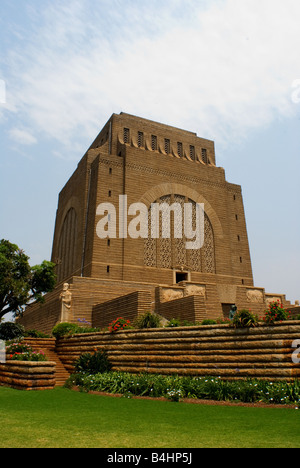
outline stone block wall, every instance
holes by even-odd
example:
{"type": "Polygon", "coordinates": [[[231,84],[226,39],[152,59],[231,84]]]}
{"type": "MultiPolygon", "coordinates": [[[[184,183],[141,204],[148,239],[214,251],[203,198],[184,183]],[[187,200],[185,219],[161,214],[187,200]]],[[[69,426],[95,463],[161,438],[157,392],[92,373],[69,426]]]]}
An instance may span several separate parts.
{"type": "Polygon", "coordinates": [[[291,318],[293,319],[297,319],[300,315],[300,306],[295,306],[297,307],[292,307],[286,309],[291,313],[291,318]]]}
{"type": "Polygon", "coordinates": [[[81,354],[99,349],[106,350],[115,370],[133,373],[147,372],[151,373],[202,376],[219,376],[225,379],[257,378],[271,380],[284,380],[291,381],[300,377],[300,364],[294,364],[292,360],[292,354],[295,350],[292,346],[294,340],[300,339],[300,322],[279,323],[271,327],[263,326],[251,329],[233,329],[226,325],[144,330],[128,330],[112,334],[107,332],[94,334],[76,336],[58,340],[56,350],[68,371],[72,372],[74,368],[74,362],[81,354]]]}
{"type": "Polygon", "coordinates": [[[149,291],[136,291],[136,292],[120,297],[93,307],[92,318],[93,327],[105,327],[109,325],[109,323],[120,316],[132,322],[138,317],[148,311],[151,311],[151,295],[149,291]]]}
{"type": "Polygon", "coordinates": [[[7,361],[6,363],[0,364],[0,385],[22,390],[46,390],[53,389],[56,383],[55,378],[55,369],[56,365],[55,362],[36,362],[14,361],[7,361]]]}
{"type": "Polygon", "coordinates": [[[189,296],[181,298],[159,304],[158,313],[168,320],[175,319],[185,320],[193,323],[200,322],[207,318],[206,311],[205,300],[203,296],[189,296]]]}

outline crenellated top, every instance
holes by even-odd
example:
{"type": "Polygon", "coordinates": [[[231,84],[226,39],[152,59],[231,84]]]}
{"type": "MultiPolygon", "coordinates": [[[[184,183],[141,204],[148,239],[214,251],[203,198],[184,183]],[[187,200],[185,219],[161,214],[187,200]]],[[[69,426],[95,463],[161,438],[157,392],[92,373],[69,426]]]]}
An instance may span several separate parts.
{"type": "Polygon", "coordinates": [[[209,140],[198,137],[196,133],[183,130],[124,113],[113,114],[90,148],[91,149],[102,147],[106,144],[109,153],[114,154],[117,152],[120,145],[127,145],[134,148],[142,150],[161,154],[202,164],[215,166],[215,155],[214,142],[209,140]]]}

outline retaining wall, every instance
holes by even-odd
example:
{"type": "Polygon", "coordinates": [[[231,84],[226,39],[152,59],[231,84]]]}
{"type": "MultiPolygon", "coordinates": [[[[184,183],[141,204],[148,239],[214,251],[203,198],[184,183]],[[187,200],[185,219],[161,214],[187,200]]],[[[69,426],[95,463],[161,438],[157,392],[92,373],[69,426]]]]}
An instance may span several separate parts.
{"type": "Polygon", "coordinates": [[[120,316],[120,310],[123,318],[127,320],[134,321],[138,317],[151,310],[151,293],[148,291],[136,291],[132,293],[106,302],[93,307],[92,318],[92,323],[94,327],[106,327],[111,322],[120,316]]]}
{"type": "Polygon", "coordinates": [[[7,361],[6,363],[0,364],[0,385],[22,390],[44,390],[53,389],[55,386],[55,369],[56,365],[55,362],[38,362],[16,361],[7,361]]]}
{"type": "Polygon", "coordinates": [[[256,378],[272,380],[285,380],[290,381],[300,378],[300,364],[294,364],[292,360],[292,354],[295,350],[292,346],[294,340],[300,339],[300,322],[291,322],[279,323],[269,327],[264,325],[251,329],[233,329],[227,325],[141,330],[126,330],[112,334],[108,332],[75,336],[58,340],[56,346],[56,350],[68,371],[72,372],[74,368],[74,362],[83,352],[92,352],[96,349],[106,349],[114,370],[134,373],[147,372],[151,373],[205,376],[220,376],[227,379],[256,378]]]}

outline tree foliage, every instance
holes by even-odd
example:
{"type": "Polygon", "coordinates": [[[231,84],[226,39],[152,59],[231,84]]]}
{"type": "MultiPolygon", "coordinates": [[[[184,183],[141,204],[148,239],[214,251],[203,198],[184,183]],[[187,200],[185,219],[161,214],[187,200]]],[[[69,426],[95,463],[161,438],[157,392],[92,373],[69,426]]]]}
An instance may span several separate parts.
{"type": "Polygon", "coordinates": [[[0,242],[0,319],[8,313],[13,313],[14,317],[22,316],[25,307],[34,300],[39,302],[43,301],[44,294],[53,290],[56,282],[56,278],[54,269],[56,265],[47,261],[43,261],[42,264],[31,267],[29,263],[29,258],[17,245],[13,244],[3,238],[0,242]]]}

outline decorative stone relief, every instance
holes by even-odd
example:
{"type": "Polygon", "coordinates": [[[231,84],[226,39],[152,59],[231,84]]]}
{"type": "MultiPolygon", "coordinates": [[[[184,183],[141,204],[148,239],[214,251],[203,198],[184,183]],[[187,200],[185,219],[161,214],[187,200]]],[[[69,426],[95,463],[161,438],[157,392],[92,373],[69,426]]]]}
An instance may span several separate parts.
{"type": "Polygon", "coordinates": [[[200,296],[205,297],[206,295],[206,287],[203,285],[191,284],[187,284],[185,287],[185,296],[200,296]]]}
{"type": "Polygon", "coordinates": [[[161,288],[160,291],[160,302],[163,303],[171,301],[177,299],[182,298],[184,295],[183,289],[181,290],[177,288],[161,288]]]}
{"type": "Polygon", "coordinates": [[[262,303],[264,302],[264,298],[263,291],[261,290],[252,290],[252,289],[247,291],[247,301],[249,302],[258,303],[262,303]]]}

